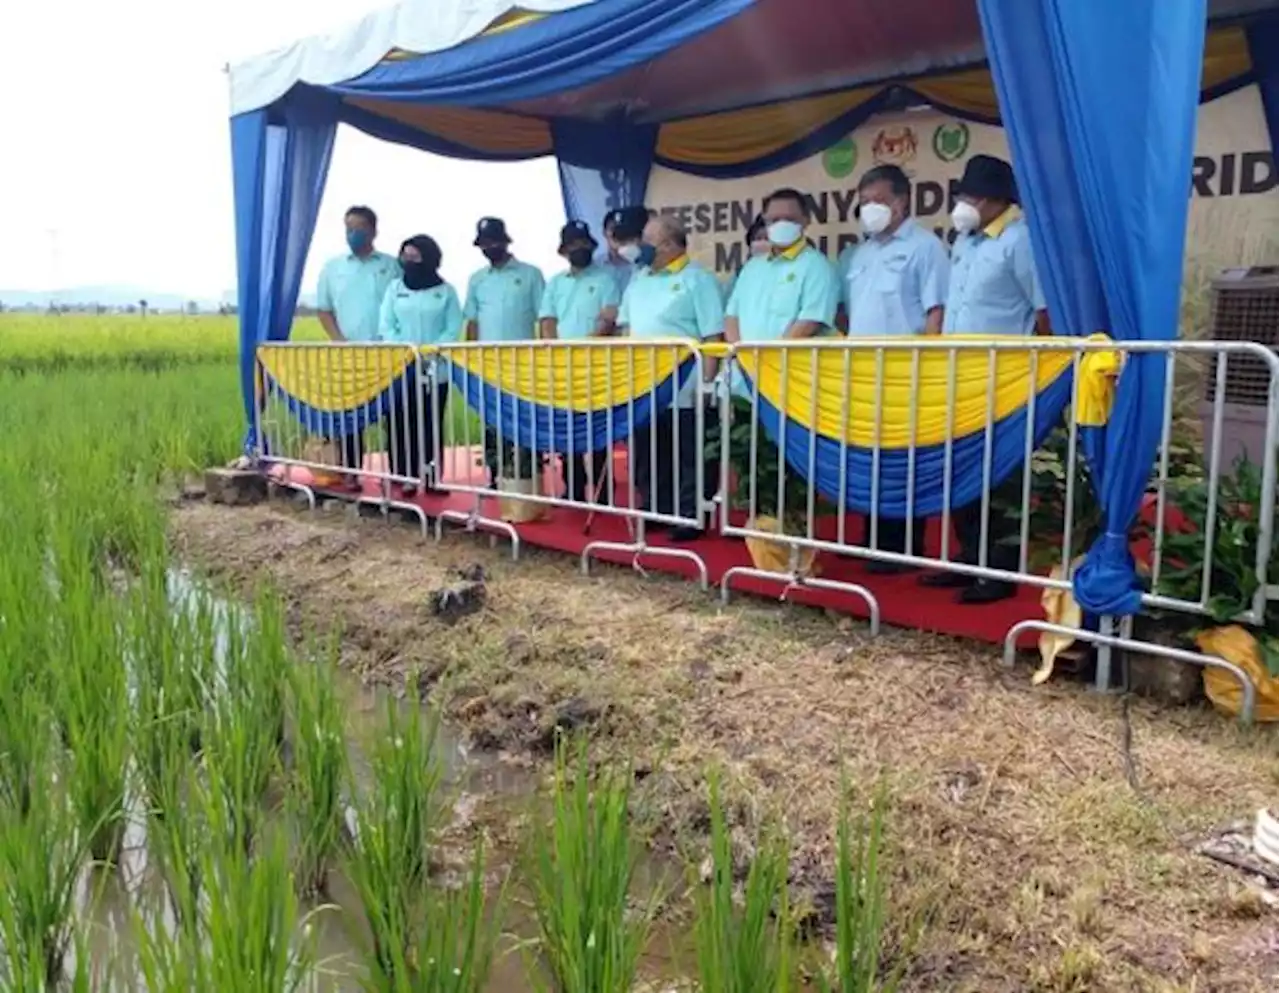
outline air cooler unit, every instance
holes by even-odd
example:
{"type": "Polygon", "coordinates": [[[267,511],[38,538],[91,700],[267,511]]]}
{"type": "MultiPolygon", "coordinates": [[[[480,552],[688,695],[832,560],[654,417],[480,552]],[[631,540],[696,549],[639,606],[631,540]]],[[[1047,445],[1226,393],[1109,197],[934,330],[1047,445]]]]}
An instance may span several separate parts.
{"type": "MultiPolygon", "coordinates": [[[[1277,352],[1279,320],[1277,266],[1226,269],[1211,283],[1210,339],[1223,342],[1255,342],[1277,352]]],[[[1226,365],[1221,462],[1224,473],[1242,453],[1256,465],[1262,465],[1268,406],[1272,384],[1268,365],[1257,356],[1230,354],[1226,365]]],[[[1214,406],[1218,382],[1218,363],[1216,359],[1209,363],[1201,405],[1206,461],[1213,441],[1214,406]]],[[[1274,449],[1266,457],[1277,458],[1274,449]]]]}

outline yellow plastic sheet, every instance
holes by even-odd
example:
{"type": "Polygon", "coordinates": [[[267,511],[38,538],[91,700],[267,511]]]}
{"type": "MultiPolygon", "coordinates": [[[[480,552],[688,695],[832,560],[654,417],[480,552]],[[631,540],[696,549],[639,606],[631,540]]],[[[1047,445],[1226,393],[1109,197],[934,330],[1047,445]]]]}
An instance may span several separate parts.
{"type": "MultiPolygon", "coordinates": [[[[1280,712],[1280,685],[1267,671],[1258,642],[1250,632],[1237,624],[1200,631],[1195,637],[1196,643],[1202,652],[1219,657],[1240,667],[1252,682],[1256,691],[1254,721],[1276,723],[1280,712]]],[[[1230,716],[1238,716],[1243,702],[1243,690],[1233,675],[1220,669],[1206,667],[1203,671],[1203,682],[1206,695],[1217,710],[1230,716]]]]}
{"type": "MultiPolygon", "coordinates": [[[[1047,620],[1053,623],[1079,629],[1083,622],[1082,611],[1070,590],[1047,588],[1042,592],[1041,603],[1047,620]]],[[[1041,632],[1038,645],[1042,663],[1032,676],[1032,685],[1039,685],[1051,679],[1057,657],[1077,640],[1069,635],[1050,632],[1041,632]]],[[[1063,579],[1067,574],[1062,564],[1057,564],[1050,572],[1050,579],[1063,579]]],[[[1078,557],[1071,565],[1077,564],[1082,560],[1078,557]]]]}

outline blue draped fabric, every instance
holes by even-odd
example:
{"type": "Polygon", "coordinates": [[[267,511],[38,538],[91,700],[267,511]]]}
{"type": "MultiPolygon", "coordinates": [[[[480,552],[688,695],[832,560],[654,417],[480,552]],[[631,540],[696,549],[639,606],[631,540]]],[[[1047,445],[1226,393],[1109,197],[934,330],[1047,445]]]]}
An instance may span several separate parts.
{"type": "MultiPolygon", "coordinates": [[[[841,468],[843,463],[844,505],[848,510],[866,514],[873,511],[872,479],[879,478],[876,500],[881,517],[905,519],[908,512],[908,493],[914,494],[910,510],[916,518],[943,514],[947,477],[947,445],[919,446],[911,471],[907,450],[881,448],[877,462],[874,449],[843,444],[812,431],[792,418],[781,418],[778,410],[760,393],[757,400],[758,417],[768,436],[777,446],[780,438],[787,463],[798,475],[811,481],[821,496],[838,505],[841,498],[841,468]],[[908,487],[908,471],[914,472],[912,487],[908,487]],[[810,479],[811,446],[814,470],[810,479]]],[[[985,431],[954,439],[950,447],[951,472],[949,506],[951,512],[980,499],[984,489],[984,465],[987,441],[985,431]]],[[[1024,406],[992,425],[990,486],[993,490],[1024,463],[1028,409],[1024,406]]],[[[1062,410],[1071,397],[1072,378],[1068,371],[1037,396],[1031,433],[1037,447],[1060,421],[1062,410]]]]}
{"type": "MultiPolygon", "coordinates": [[[[1105,329],[1117,340],[1168,340],[1177,337],[1183,245],[1206,20],[1206,0],[1154,5],[1148,0],[1113,0],[1105,4],[1065,0],[978,0],[983,30],[1021,193],[1028,210],[1034,245],[1054,325],[1077,335],[1105,329]]],[[[1137,613],[1142,592],[1129,548],[1129,530],[1149,480],[1161,432],[1165,363],[1162,355],[1131,355],[1120,380],[1109,424],[1105,429],[1084,429],[1082,439],[1105,520],[1104,533],[1074,577],[1075,596],[1085,610],[1103,615],[1137,613]]]]}
{"type": "Polygon", "coordinates": [[[331,104],[303,96],[276,109],[251,112],[231,119],[231,134],[237,253],[241,383],[249,428],[244,448],[251,456],[260,441],[255,435],[254,356],[260,342],[288,339],[333,147],[336,121],[331,104]]]}
{"type": "Polygon", "coordinates": [[[1277,155],[1277,63],[1278,47],[1277,40],[1280,29],[1280,13],[1273,9],[1256,16],[1246,27],[1246,37],[1255,79],[1259,89],[1274,159],[1277,155]]]}
{"type": "Polygon", "coordinates": [[[601,222],[607,211],[644,202],[658,133],[657,125],[636,125],[620,117],[605,121],[557,120],[552,122],[552,137],[558,163],[565,211],[568,218],[585,220],[602,241],[601,222]]]}
{"type": "Polygon", "coordinates": [[[575,90],[619,74],[686,43],[751,6],[754,0],[600,0],[509,31],[499,32],[427,57],[382,63],[356,79],[326,88],[334,93],[416,103],[462,106],[499,106],[575,90]]]}

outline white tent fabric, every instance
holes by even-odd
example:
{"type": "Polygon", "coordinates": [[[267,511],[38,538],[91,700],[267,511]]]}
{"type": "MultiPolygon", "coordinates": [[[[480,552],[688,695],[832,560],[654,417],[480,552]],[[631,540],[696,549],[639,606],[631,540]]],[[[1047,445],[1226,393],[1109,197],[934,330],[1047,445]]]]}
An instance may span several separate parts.
{"type": "Polygon", "coordinates": [[[395,5],[372,12],[357,23],[336,34],[305,39],[230,67],[230,99],[232,116],[266,107],[287,93],[296,84],[331,85],[355,78],[372,68],[395,49],[422,55],[442,51],[480,35],[500,18],[515,11],[550,14],[589,4],[596,0],[471,0],[403,0],[395,5]]]}

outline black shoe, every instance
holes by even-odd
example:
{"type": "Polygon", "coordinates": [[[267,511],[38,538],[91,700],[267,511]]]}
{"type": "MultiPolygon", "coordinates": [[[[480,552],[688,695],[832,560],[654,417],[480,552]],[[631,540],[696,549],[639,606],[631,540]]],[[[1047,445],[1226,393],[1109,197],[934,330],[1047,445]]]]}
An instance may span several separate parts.
{"type": "Polygon", "coordinates": [[[881,575],[885,576],[896,575],[916,571],[917,567],[913,565],[881,560],[868,560],[865,565],[865,570],[872,575],[881,575]]]}
{"type": "Polygon", "coordinates": [[[965,574],[949,572],[940,572],[924,575],[918,581],[920,585],[927,588],[942,589],[964,589],[973,586],[977,580],[973,577],[965,574]]]}
{"type": "Polygon", "coordinates": [[[669,535],[669,540],[674,543],[687,543],[699,540],[705,536],[704,530],[700,528],[691,526],[679,526],[672,529],[669,535]]]}
{"type": "Polygon", "coordinates": [[[1011,598],[1016,594],[1016,587],[1011,583],[1001,581],[982,579],[962,591],[956,598],[957,603],[969,605],[979,605],[997,602],[1011,598]]]}

